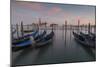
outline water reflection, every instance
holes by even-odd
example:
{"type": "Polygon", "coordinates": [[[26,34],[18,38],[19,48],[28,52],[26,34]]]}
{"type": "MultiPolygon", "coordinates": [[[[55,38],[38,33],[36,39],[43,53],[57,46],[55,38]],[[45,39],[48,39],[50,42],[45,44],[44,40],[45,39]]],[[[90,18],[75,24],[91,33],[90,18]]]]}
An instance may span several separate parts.
{"type": "MultiPolygon", "coordinates": [[[[95,48],[93,53],[93,49],[90,49],[85,47],[81,45],[75,41],[72,33],[72,30],[54,30],[55,35],[52,43],[49,44],[43,47],[35,49],[36,48],[26,49],[21,52],[20,53],[17,57],[13,60],[16,65],[20,65],[33,64],[38,64],[51,63],[55,63],[66,62],[70,62],[85,61],[94,61],[95,59],[95,48]]],[[[48,31],[50,31],[49,29],[48,31]]]]}

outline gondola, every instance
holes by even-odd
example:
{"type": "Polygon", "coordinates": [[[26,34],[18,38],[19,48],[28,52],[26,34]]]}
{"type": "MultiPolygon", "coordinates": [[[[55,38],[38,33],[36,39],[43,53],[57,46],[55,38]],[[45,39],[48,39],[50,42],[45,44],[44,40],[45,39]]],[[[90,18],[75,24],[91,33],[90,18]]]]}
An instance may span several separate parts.
{"type": "Polygon", "coordinates": [[[12,46],[12,51],[16,52],[17,51],[21,50],[25,48],[27,48],[31,46],[32,46],[32,41],[30,40],[26,40],[28,41],[24,41],[20,43],[13,45],[12,46]]]}
{"type": "Polygon", "coordinates": [[[35,41],[38,41],[44,37],[46,33],[45,29],[44,32],[40,34],[39,34],[35,37],[34,38],[35,41]]]}
{"type": "Polygon", "coordinates": [[[95,48],[95,43],[89,39],[88,39],[79,33],[73,32],[74,37],[76,41],[83,45],[83,46],[91,48],[95,48]]]}
{"type": "Polygon", "coordinates": [[[36,47],[41,47],[46,45],[51,42],[52,42],[53,36],[54,36],[54,32],[53,31],[47,35],[40,40],[36,42],[35,47],[38,48],[36,47]]]}
{"type": "Polygon", "coordinates": [[[96,33],[90,33],[94,41],[96,41],[96,33]]]}
{"type": "Polygon", "coordinates": [[[33,32],[33,30],[25,30],[22,32],[26,33],[33,32]]]}
{"type": "Polygon", "coordinates": [[[37,31],[33,32],[30,34],[28,34],[18,38],[14,38],[13,40],[20,40],[31,36],[36,37],[34,36],[38,33],[38,29],[37,31]]]}
{"type": "Polygon", "coordinates": [[[95,34],[91,33],[90,34],[86,34],[82,32],[79,33],[82,35],[88,39],[89,39],[95,42],[96,38],[95,34]]]}
{"type": "Polygon", "coordinates": [[[18,44],[31,39],[29,38],[31,37],[26,37],[26,38],[14,40],[13,39],[12,44],[18,44]]]}
{"type": "Polygon", "coordinates": [[[94,36],[97,34],[90,32],[91,35],[94,36]]]}
{"type": "Polygon", "coordinates": [[[18,44],[28,40],[30,40],[30,36],[36,37],[34,36],[39,32],[37,31],[33,32],[32,34],[28,34],[22,37],[16,38],[15,38],[12,40],[12,44],[18,44]]]}

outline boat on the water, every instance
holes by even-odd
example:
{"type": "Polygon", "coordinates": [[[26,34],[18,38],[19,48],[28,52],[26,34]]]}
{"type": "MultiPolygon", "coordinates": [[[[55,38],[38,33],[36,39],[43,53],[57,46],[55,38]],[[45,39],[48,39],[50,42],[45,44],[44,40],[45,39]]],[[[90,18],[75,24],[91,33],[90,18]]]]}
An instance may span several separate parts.
{"type": "MultiPolygon", "coordinates": [[[[20,39],[14,40],[12,42],[12,49],[13,51],[17,51],[21,50],[25,48],[27,48],[31,46],[32,46],[32,40],[31,42],[30,37],[25,37],[20,39]]],[[[37,33],[37,32],[38,31],[34,32],[35,33],[31,35],[34,37],[37,33]]]]}
{"type": "Polygon", "coordinates": [[[90,33],[94,41],[96,41],[96,33],[90,33]]]}
{"type": "Polygon", "coordinates": [[[73,33],[75,40],[81,44],[86,47],[93,48],[95,48],[95,42],[94,42],[90,39],[87,38],[83,35],[79,33],[77,33],[73,31],[73,33]]]}
{"type": "Polygon", "coordinates": [[[35,47],[41,47],[47,45],[53,41],[54,33],[52,30],[51,32],[41,39],[37,41],[36,42],[35,47]]]}
{"type": "Polygon", "coordinates": [[[13,52],[17,51],[27,48],[31,46],[32,46],[32,41],[30,40],[26,40],[28,41],[24,41],[20,43],[13,45],[12,46],[12,51],[15,51],[13,52]]]}
{"type": "Polygon", "coordinates": [[[25,30],[22,32],[26,33],[33,32],[33,30],[25,30]]]}
{"type": "Polygon", "coordinates": [[[96,40],[96,35],[92,33],[88,34],[90,33],[85,34],[87,33],[80,32],[80,34],[87,38],[88,39],[89,39],[95,42],[96,40]]]}
{"type": "Polygon", "coordinates": [[[91,33],[91,32],[89,33],[93,36],[96,36],[96,33],[91,33]]]}
{"type": "Polygon", "coordinates": [[[44,29],[44,32],[40,34],[38,34],[38,35],[34,37],[34,39],[36,42],[40,40],[46,35],[46,31],[44,29]]]}
{"type": "Polygon", "coordinates": [[[26,37],[26,38],[14,40],[12,42],[13,45],[21,43],[25,41],[30,40],[30,37],[26,37]]]}
{"type": "Polygon", "coordinates": [[[30,34],[25,35],[21,37],[15,38],[13,38],[12,42],[15,43],[13,42],[18,42],[23,41],[27,39],[29,39],[30,36],[36,37],[34,36],[38,33],[38,29],[37,31],[33,32],[30,34]]]}

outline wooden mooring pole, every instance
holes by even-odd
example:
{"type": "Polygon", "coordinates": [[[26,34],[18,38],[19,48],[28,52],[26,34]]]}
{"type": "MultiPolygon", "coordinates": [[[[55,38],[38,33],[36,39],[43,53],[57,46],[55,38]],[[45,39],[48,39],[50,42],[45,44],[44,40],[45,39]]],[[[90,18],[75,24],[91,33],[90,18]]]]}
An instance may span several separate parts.
{"type": "Polygon", "coordinates": [[[45,20],[45,29],[47,32],[47,22],[45,20]]]}
{"type": "Polygon", "coordinates": [[[65,47],[66,45],[66,33],[67,25],[67,21],[65,21],[65,47]]]}
{"type": "Polygon", "coordinates": [[[19,38],[19,31],[18,24],[16,24],[16,26],[17,38],[19,38]]]}
{"type": "Polygon", "coordinates": [[[24,36],[23,27],[23,22],[21,20],[21,32],[22,38],[24,36]]]}
{"type": "Polygon", "coordinates": [[[78,20],[78,33],[80,30],[80,20],[78,20]]]}
{"type": "Polygon", "coordinates": [[[67,21],[65,21],[65,32],[67,28],[67,21]]]}
{"type": "Polygon", "coordinates": [[[88,34],[90,34],[90,22],[88,25],[88,34]]]}
{"type": "Polygon", "coordinates": [[[14,33],[13,35],[12,31],[13,32],[12,28],[13,30],[13,25],[11,23],[11,37],[13,40],[14,36],[13,38],[14,33]]]}

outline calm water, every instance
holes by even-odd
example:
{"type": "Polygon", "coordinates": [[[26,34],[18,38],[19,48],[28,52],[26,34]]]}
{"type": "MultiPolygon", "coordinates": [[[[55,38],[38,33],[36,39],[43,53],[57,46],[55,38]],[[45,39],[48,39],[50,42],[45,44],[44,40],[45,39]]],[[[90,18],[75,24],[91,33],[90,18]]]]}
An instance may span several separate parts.
{"type": "MultiPolygon", "coordinates": [[[[34,49],[36,48],[31,48],[27,49],[17,52],[11,53],[13,54],[12,59],[14,63],[14,64],[19,65],[35,64],[39,64],[54,63],[58,63],[69,62],[73,62],[88,61],[94,61],[95,59],[95,50],[93,49],[88,49],[84,47],[80,44],[75,41],[72,33],[72,30],[67,30],[66,32],[63,30],[54,30],[55,35],[52,43],[40,48],[34,49]]],[[[51,30],[48,30],[49,33],[51,30]]]]}

